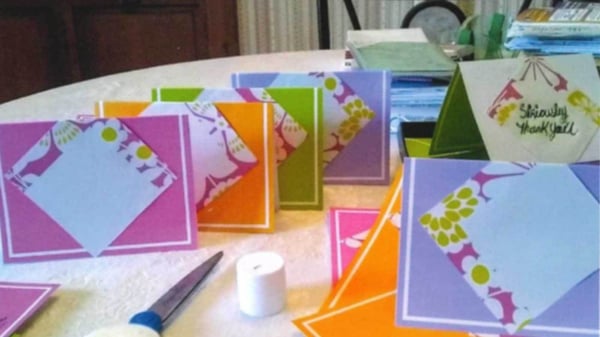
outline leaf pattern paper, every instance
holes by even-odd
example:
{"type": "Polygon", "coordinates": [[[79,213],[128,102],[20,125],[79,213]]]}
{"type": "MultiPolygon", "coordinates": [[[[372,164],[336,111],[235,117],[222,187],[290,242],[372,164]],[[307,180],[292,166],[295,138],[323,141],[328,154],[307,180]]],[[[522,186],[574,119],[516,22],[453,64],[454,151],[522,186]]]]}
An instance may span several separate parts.
{"type": "Polygon", "coordinates": [[[567,165],[547,165],[528,163],[506,163],[491,163],[449,194],[419,218],[420,224],[500,323],[512,334],[521,330],[577,284],[598,269],[599,244],[598,213],[598,203],[567,165]],[[561,184],[561,193],[556,193],[555,183],[561,184]]]}

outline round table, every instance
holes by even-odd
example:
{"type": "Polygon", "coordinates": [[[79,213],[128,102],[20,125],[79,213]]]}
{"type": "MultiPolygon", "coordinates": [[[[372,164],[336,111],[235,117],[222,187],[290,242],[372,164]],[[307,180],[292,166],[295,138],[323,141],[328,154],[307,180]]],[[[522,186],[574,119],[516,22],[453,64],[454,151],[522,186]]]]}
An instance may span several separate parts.
{"type": "MultiPolygon", "coordinates": [[[[157,253],[18,264],[0,265],[0,281],[54,283],[61,285],[50,301],[19,330],[23,337],[35,336],[54,337],[80,337],[99,327],[126,322],[135,313],[145,309],[195,266],[221,249],[225,255],[208,279],[193,296],[186,301],[163,332],[163,336],[302,336],[291,321],[296,318],[316,312],[330,290],[331,282],[330,242],[326,214],[329,207],[362,207],[379,208],[387,190],[387,186],[343,186],[326,185],[324,193],[324,209],[320,211],[280,211],[276,213],[276,231],[272,234],[252,234],[199,232],[199,249],[192,251],[157,253]],[[242,255],[261,250],[270,250],[279,253],[286,261],[287,292],[285,309],[278,314],[264,318],[252,318],[240,313],[236,291],[235,263],[242,255]]],[[[0,122],[75,118],[79,114],[89,113],[97,100],[150,100],[150,88],[163,86],[229,87],[231,72],[343,70],[344,51],[340,50],[328,50],[254,55],[197,61],[156,67],[107,76],[57,88],[8,102],[0,105],[0,122]]],[[[392,173],[399,163],[396,142],[392,140],[392,173]]]]}

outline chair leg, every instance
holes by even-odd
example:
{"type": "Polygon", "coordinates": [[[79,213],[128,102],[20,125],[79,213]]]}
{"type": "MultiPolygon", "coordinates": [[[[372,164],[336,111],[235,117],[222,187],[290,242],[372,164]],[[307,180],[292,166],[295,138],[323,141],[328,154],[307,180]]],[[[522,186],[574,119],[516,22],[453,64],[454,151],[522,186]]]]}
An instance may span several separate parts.
{"type": "Polygon", "coordinates": [[[319,45],[319,49],[330,49],[330,32],[329,23],[328,4],[328,0],[316,0],[317,4],[317,13],[318,29],[319,45]]]}
{"type": "Polygon", "coordinates": [[[351,22],[352,26],[354,30],[361,30],[361,26],[353,4],[352,0],[344,0],[344,3],[351,22]]]}

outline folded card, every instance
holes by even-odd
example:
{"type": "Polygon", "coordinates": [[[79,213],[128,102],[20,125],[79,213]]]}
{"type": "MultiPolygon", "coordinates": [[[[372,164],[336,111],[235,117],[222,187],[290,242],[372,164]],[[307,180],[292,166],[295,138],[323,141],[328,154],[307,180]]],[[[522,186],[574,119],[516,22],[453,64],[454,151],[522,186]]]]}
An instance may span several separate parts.
{"type": "Polygon", "coordinates": [[[472,335],[461,332],[444,332],[432,330],[401,327],[394,326],[394,305],[396,297],[397,255],[399,240],[399,222],[402,193],[402,174],[400,170],[394,180],[376,222],[356,256],[332,291],[318,313],[294,320],[294,324],[307,336],[319,337],[350,336],[414,336],[421,337],[434,336],[457,337],[467,337],[472,335]]]}
{"type": "Polygon", "coordinates": [[[191,118],[190,132],[192,148],[192,163],[194,179],[194,192],[197,210],[204,208],[225,189],[233,185],[255,166],[257,161],[254,155],[214,104],[186,104],[182,103],[172,104],[152,104],[144,102],[108,102],[99,102],[96,106],[95,114],[102,117],[107,116],[115,117],[130,116],[156,116],[172,114],[187,115],[191,118]]]}
{"type": "Polygon", "coordinates": [[[389,123],[390,97],[389,93],[391,77],[389,72],[373,71],[362,71],[360,72],[325,72],[303,73],[242,73],[232,74],[233,87],[318,87],[323,89],[324,128],[324,141],[323,156],[325,167],[325,183],[346,184],[352,183],[361,184],[389,184],[389,123]],[[368,162],[370,165],[356,165],[357,162],[368,162]]]}
{"type": "Polygon", "coordinates": [[[209,103],[201,102],[183,103],[117,102],[102,101],[96,104],[96,113],[101,116],[145,116],[174,114],[189,116],[193,167],[197,205],[197,220],[199,229],[261,232],[271,232],[274,228],[274,188],[275,166],[273,126],[273,109],[270,103],[209,103]],[[248,197],[252,197],[252,203],[248,202],[248,197]]]}
{"type": "Polygon", "coordinates": [[[0,303],[3,303],[0,307],[0,337],[8,337],[19,328],[22,324],[39,310],[48,300],[54,291],[58,288],[57,284],[18,283],[9,282],[0,282],[0,303]]]}
{"type": "Polygon", "coordinates": [[[211,102],[269,102],[273,104],[275,119],[274,123],[277,166],[277,174],[279,205],[280,209],[322,209],[323,202],[322,165],[322,150],[323,145],[322,128],[322,93],[320,89],[310,88],[217,88],[157,88],[152,90],[152,100],[163,102],[192,102],[196,101],[211,102]]]}
{"type": "Polygon", "coordinates": [[[379,209],[351,208],[331,208],[328,213],[328,219],[330,234],[331,251],[332,273],[332,284],[336,283],[359,249],[365,240],[379,213],[379,209]]]}
{"type": "Polygon", "coordinates": [[[398,325],[475,331],[485,333],[505,333],[529,336],[596,336],[600,334],[598,305],[600,301],[598,273],[600,250],[600,218],[598,198],[600,186],[600,166],[587,164],[555,164],[462,160],[449,160],[408,158],[406,164],[405,199],[402,217],[403,229],[398,297],[397,320],[398,325]]]}
{"type": "Polygon", "coordinates": [[[1,227],[4,262],[30,261],[177,249],[192,249],[196,247],[195,220],[193,201],[188,120],[184,115],[138,119],[97,119],[86,121],[62,121],[0,124],[0,189],[2,222],[1,227]]]}
{"type": "Polygon", "coordinates": [[[437,157],[470,158],[516,161],[535,161],[565,163],[595,161],[600,160],[600,106],[597,100],[597,94],[600,90],[600,80],[593,57],[589,55],[532,56],[510,59],[461,63],[450,85],[431,144],[430,154],[437,157]]]}

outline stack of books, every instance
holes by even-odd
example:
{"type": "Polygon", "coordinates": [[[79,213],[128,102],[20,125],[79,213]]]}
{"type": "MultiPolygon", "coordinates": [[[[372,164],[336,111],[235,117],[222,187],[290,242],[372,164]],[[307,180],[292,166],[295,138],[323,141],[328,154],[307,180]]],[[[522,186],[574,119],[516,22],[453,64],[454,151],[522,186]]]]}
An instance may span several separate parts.
{"type": "Polygon", "coordinates": [[[573,1],[565,1],[553,8],[534,8],[528,9],[519,14],[511,24],[507,32],[505,47],[511,50],[543,55],[581,53],[593,54],[596,59],[600,59],[600,3],[573,1]]]}

